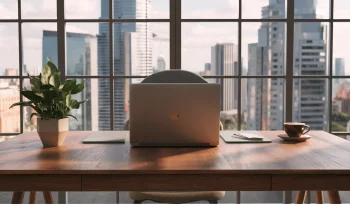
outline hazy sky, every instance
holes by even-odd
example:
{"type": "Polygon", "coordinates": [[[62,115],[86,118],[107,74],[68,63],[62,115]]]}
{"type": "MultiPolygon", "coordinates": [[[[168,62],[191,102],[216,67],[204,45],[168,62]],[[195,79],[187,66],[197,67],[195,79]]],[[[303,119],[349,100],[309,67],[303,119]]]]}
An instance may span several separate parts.
{"type": "MultiPolygon", "coordinates": [[[[196,72],[204,70],[204,63],[210,62],[211,48],[215,43],[220,42],[237,43],[237,23],[182,23],[182,68],[196,72]]],[[[182,0],[182,18],[236,18],[238,15],[238,0],[182,0]]],[[[29,69],[40,68],[42,55],[42,30],[56,30],[56,23],[24,23],[22,28],[23,32],[23,46],[24,62],[29,69]]],[[[0,23],[0,68],[18,67],[18,27],[17,23],[0,23]]],[[[66,0],[66,18],[99,18],[101,0],[66,0]]],[[[22,14],[23,18],[56,18],[56,0],[22,0],[22,14]]],[[[350,43],[350,23],[334,23],[334,57],[343,57],[348,68],[346,71],[350,75],[350,56],[346,45],[350,43]]],[[[243,65],[247,68],[248,55],[247,50],[248,44],[257,42],[257,33],[260,23],[244,23],[242,26],[242,49],[243,65]]],[[[268,5],[268,0],[243,0],[243,18],[261,18],[261,7],[268,5]]],[[[13,0],[0,0],[0,18],[17,18],[17,1],[13,0]]],[[[98,23],[67,23],[67,31],[72,32],[90,33],[96,35],[98,32],[98,23]]],[[[153,8],[152,14],[153,18],[169,18],[169,0],[153,0],[152,4],[153,8]]],[[[350,18],[350,0],[335,0],[335,12],[334,16],[337,18],[350,18]]],[[[153,64],[156,64],[156,58],[160,55],[164,56],[166,60],[167,66],[169,69],[169,46],[168,42],[164,41],[160,44],[153,44],[154,53],[153,64]]],[[[157,34],[162,38],[169,38],[169,23],[152,23],[152,32],[157,34]]],[[[328,5],[329,0],[319,0],[317,10],[319,14],[327,17],[328,5]]]]}

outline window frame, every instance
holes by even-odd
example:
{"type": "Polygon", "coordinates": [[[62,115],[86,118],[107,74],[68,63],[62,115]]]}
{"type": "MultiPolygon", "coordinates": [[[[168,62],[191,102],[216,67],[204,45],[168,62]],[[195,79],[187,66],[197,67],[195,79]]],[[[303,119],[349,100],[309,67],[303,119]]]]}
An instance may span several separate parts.
{"type": "MultiPolygon", "coordinates": [[[[33,22],[37,23],[52,22],[57,23],[58,62],[58,66],[62,74],[62,81],[69,78],[86,79],[101,79],[106,78],[110,79],[110,129],[113,130],[114,122],[114,96],[114,81],[117,79],[126,79],[145,78],[145,76],[128,76],[114,75],[113,70],[113,39],[114,23],[121,22],[144,22],[142,23],[162,22],[169,23],[170,47],[170,69],[181,69],[181,39],[182,35],[181,31],[182,23],[187,22],[236,22],[238,25],[238,67],[242,67],[242,23],[253,22],[257,23],[268,22],[282,22],[286,23],[286,44],[285,50],[286,56],[285,67],[293,69],[285,69],[285,75],[255,76],[249,75],[242,75],[242,69],[238,68],[238,74],[230,76],[204,76],[204,78],[211,79],[236,79],[238,82],[237,118],[238,130],[241,130],[242,120],[242,94],[241,89],[242,83],[242,79],[255,79],[260,78],[264,79],[275,78],[280,78],[284,79],[285,88],[284,117],[284,121],[292,121],[293,109],[293,79],[315,78],[328,80],[328,132],[339,135],[350,135],[348,132],[332,132],[332,79],[350,78],[350,76],[333,76],[333,22],[350,22],[350,19],[334,19],[334,0],[329,0],[329,19],[294,19],[294,0],[286,0],[286,17],[282,19],[242,19],[242,4],[243,0],[238,0],[238,18],[234,19],[182,19],[181,14],[181,0],[169,0],[169,18],[165,19],[113,19],[113,0],[109,0],[109,19],[65,19],[65,0],[56,0],[57,15],[57,19],[22,19],[22,12],[21,0],[18,0],[18,19],[0,19],[0,23],[18,23],[19,61],[19,76],[0,76],[0,79],[19,79],[20,83],[20,92],[23,88],[23,80],[29,78],[23,75],[22,71],[23,61],[23,51],[22,24],[33,22]],[[100,23],[104,22],[109,24],[109,76],[66,76],[65,72],[66,62],[66,42],[65,27],[66,23],[100,23]],[[299,22],[325,22],[329,23],[329,40],[328,47],[329,51],[328,66],[328,75],[296,76],[293,75],[294,63],[293,64],[294,56],[294,24],[299,22]]],[[[0,136],[14,135],[23,133],[23,108],[20,108],[20,133],[0,133],[0,136]]],[[[22,96],[19,101],[23,101],[22,96]]]]}

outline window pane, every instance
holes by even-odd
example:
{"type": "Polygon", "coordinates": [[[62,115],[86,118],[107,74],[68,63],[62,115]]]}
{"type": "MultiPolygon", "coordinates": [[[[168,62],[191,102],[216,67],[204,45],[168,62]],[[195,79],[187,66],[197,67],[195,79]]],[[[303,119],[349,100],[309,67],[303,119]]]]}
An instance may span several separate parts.
{"type": "MultiPolygon", "coordinates": [[[[109,30],[108,23],[66,23],[66,51],[67,49],[66,62],[67,65],[66,70],[66,75],[77,76],[84,76],[109,75],[109,54],[104,55],[106,58],[103,65],[106,66],[106,72],[103,72],[103,69],[99,69],[98,65],[99,61],[98,54],[98,42],[102,41],[101,44],[105,45],[102,53],[108,53],[109,49],[109,40],[106,36],[109,30]],[[104,29],[101,35],[98,35],[99,30],[99,26],[104,29]]],[[[56,32],[52,32],[54,37],[57,36],[56,32]]],[[[53,50],[57,52],[57,48],[53,50]]]]}
{"type": "Polygon", "coordinates": [[[287,1],[281,0],[283,1],[279,1],[259,0],[260,1],[252,0],[243,0],[242,3],[242,18],[245,19],[258,19],[262,18],[267,19],[273,18],[272,19],[280,18],[279,19],[287,17],[286,16],[285,5],[287,1]]]}
{"type": "Polygon", "coordinates": [[[214,1],[210,0],[182,0],[181,6],[182,12],[182,18],[187,19],[231,19],[238,18],[238,0],[218,0],[214,1]]]}
{"type": "Polygon", "coordinates": [[[312,22],[305,23],[295,23],[294,28],[294,75],[328,75],[328,35],[328,27],[329,29],[328,23],[312,22]]]}
{"type": "Polygon", "coordinates": [[[128,130],[129,110],[129,88],[131,83],[140,83],[143,79],[141,78],[139,79],[115,79],[114,82],[114,99],[113,97],[114,103],[114,110],[113,114],[114,120],[114,130],[128,130]]]}
{"type": "Polygon", "coordinates": [[[332,107],[332,132],[350,132],[350,122],[349,124],[350,118],[350,83],[349,79],[341,79],[337,78],[339,79],[333,79],[332,107]]]}
{"type": "MultiPolygon", "coordinates": [[[[79,93],[72,96],[73,99],[80,101],[87,99],[90,99],[86,103],[82,104],[79,109],[72,109],[71,114],[75,116],[79,120],[69,117],[69,130],[92,130],[94,131],[99,130],[106,130],[102,128],[111,124],[108,122],[110,117],[105,117],[105,112],[109,113],[109,105],[108,101],[110,100],[110,94],[109,90],[104,87],[105,84],[109,83],[109,79],[85,79],[85,87],[83,91],[79,93]]],[[[76,81],[78,83],[82,82],[82,78],[76,81]]]]}
{"type": "MultiPolygon", "coordinates": [[[[295,0],[294,3],[294,18],[301,19],[325,19],[329,18],[329,4],[330,4],[329,0],[295,0]]],[[[337,0],[335,0],[336,3],[337,0]]]]}
{"type": "Polygon", "coordinates": [[[328,90],[328,84],[327,79],[316,79],[308,78],[306,79],[294,79],[293,88],[293,122],[301,122],[305,123],[310,126],[314,130],[328,130],[328,90]]]}
{"type": "Polygon", "coordinates": [[[19,42],[18,35],[18,24],[16,23],[0,23],[0,76],[14,76],[19,75],[19,55],[18,40],[19,42]]]}
{"type": "Polygon", "coordinates": [[[350,62],[350,57],[349,55],[347,46],[343,46],[349,44],[350,42],[349,37],[350,33],[350,29],[348,27],[350,23],[340,23],[336,22],[338,23],[334,23],[333,42],[333,70],[332,74],[335,76],[339,76],[350,75],[350,68],[345,65],[350,62]]]}
{"type": "Polygon", "coordinates": [[[350,4],[348,0],[335,0],[334,3],[334,18],[339,19],[345,19],[350,18],[350,14],[349,12],[350,8],[350,4]]]}
{"type": "MultiPolygon", "coordinates": [[[[160,70],[169,69],[169,23],[114,23],[114,75],[121,75],[147,76],[152,74],[155,71],[160,70]]],[[[99,49],[104,49],[103,45],[98,45],[99,49]]]]}
{"type": "Polygon", "coordinates": [[[284,75],[285,71],[285,23],[281,22],[266,22],[262,23],[242,23],[242,52],[243,66],[242,75],[284,75]]]}
{"type": "Polygon", "coordinates": [[[241,127],[244,130],[280,130],[283,128],[284,110],[284,79],[282,78],[263,79],[257,78],[250,78],[246,79],[242,79],[242,85],[241,92],[242,96],[241,100],[242,108],[242,119],[243,123],[241,127]]]}
{"type": "Polygon", "coordinates": [[[2,0],[0,3],[0,19],[18,19],[18,5],[17,1],[11,0],[2,0]]]}
{"type": "MultiPolygon", "coordinates": [[[[37,116],[33,116],[31,119],[31,114],[36,112],[35,111],[35,110],[30,107],[23,107],[23,128],[24,132],[33,132],[37,131],[37,116]]],[[[23,79],[23,90],[31,90],[30,80],[28,79],[23,79]]],[[[28,99],[22,96],[23,101],[28,101],[28,99]]]]}
{"type": "Polygon", "coordinates": [[[182,59],[181,68],[185,70],[191,71],[196,73],[205,72],[205,75],[238,75],[238,46],[237,48],[238,41],[237,37],[238,31],[237,23],[182,23],[182,59]]]}
{"type": "MultiPolygon", "coordinates": [[[[126,0],[122,0],[118,1],[114,1],[114,18],[117,19],[168,19],[169,17],[169,0],[132,0],[134,1],[126,0]]],[[[101,15],[103,16],[106,14],[102,13],[101,15]]]]}
{"type": "Polygon", "coordinates": [[[108,19],[109,17],[109,0],[84,0],[84,2],[73,0],[65,0],[65,18],[68,19],[108,19]]]}
{"type": "Polygon", "coordinates": [[[26,69],[28,73],[32,73],[34,75],[38,75],[41,71],[43,67],[47,62],[47,58],[57,65],[58,60],[57,55],[57,42],[57,38],[47,35],[53,31],[57,30],[56,23],[22,23],[23,39],[23,62],[26,69]]]}
{"type": "Polygon", "coordinates": [[[12,78],[14,79],[0,79],[0,133],[15,133],[20,132],[20,109],[18,106],[10,109],[8,108],[14,103],[16,103],[20,101],[19,87],[19,79],[12,78]]]}
{"type": "Polygon", "coordinates": [[[221,104],[220,121],[222,122],[224,130],[237,130],[238,126],[237,121],[237,113],[238,99],[239,101],[238,94],[238,79],[234,79],[230,78],[232,79],[207,79],[208,82],[213,83],[219,83],[221,86],[221,100],[220,98],[221,104]]]}
{"type": "MultiPolygon", "coordinates": [[[[57,4],[56,0],[21,0],[22,18],[25,19],[57,19],[57,9],[56,4],[57,4]]],[[[77,7],[80,8],[81,6],[77,7]]]]}

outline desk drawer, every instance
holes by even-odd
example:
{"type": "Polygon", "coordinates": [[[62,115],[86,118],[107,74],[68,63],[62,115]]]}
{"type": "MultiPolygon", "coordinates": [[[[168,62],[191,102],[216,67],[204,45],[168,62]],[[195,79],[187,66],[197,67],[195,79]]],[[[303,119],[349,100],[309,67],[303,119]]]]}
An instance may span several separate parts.
{"type": "Polygon", "coordinates": [[[131,174],[127,175],[82,175],[82,187],[83,191],[161,191],[199,191],[222,190],[229,190],[234,191],[239,190],[252,191],[256,190],[269,191],[271,186],[271,177],[268,175],[214,175],[196,174],[198,175],[148,175],[131,174]]]}
{"type": "Polygon", "coordinates": [[[0,191],[81,191],[81,175],[0,175],[0,191]]]}
{"type": "Polygon", "coordinates": [[[333,190],[350,191],[350,175],[272,175],[272,191],[293,190],[333,190]]]}

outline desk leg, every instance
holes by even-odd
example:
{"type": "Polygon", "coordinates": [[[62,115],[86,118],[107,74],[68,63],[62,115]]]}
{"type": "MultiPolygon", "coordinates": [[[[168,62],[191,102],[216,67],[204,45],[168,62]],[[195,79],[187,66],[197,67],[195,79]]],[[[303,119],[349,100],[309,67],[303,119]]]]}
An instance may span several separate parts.
{"type": "Polygon", "coordinates": [[[306,191],[298,191],[297,194],[296,201],[295,199],[295,204],[304,204],[305,199],[306,195],[306,191]]]}
{"type": "Polygon", "coordinates": [[[11,204],[22,204],[23,202],[23,200],[25,192],[14,192],[13,195],[12,199],[11,204]]]}
{"type": "Polygon", "coordinates": [[[240,192],[241,191],[236,191],[236,204],[240,204],[241,202],[241,196],[239,195],[241,195],[240,192]]]}
{"type": "Polygon", "coordinates": [[[43,195],[45,203],[46,204],[53,204],[54,203],[52,195],[53,194],[49,191],[43,191],[43,195]]]}
{"type": "Polygon", "coordinates": [[[119,191],[116,191],[116,204],[119,204],[119,191]]]}
{"type": "Polygon", "coordinates": [[[340,196],[338,191],[328,191],[328,193],[327,191],[328,195],[330,203],[331,204],[341,204],[341,201],[340,196]]]}
{"type": "Polygon", "coordinates": [[[292,203],[292,191],[283,191],[283,204],[288,204],[292,203]]]}
{"type": "Polygon", "coordinates": [[[31,191],[33,192],[30,192],[29,204],[36,204],[36,191],[31,191]]]}
{"type": "Polygon", "coordinates": [[[316,204],[324,204],[324,200],[323,193],[322,191],[317,191],[315,192],[316,194],[316,204]]]}
{"type": "Polygon", "coordinates": [[[68,192],[63,191],[59,191],[61,192],[58,192],[58,204],[68,204],[68,192]]]}

